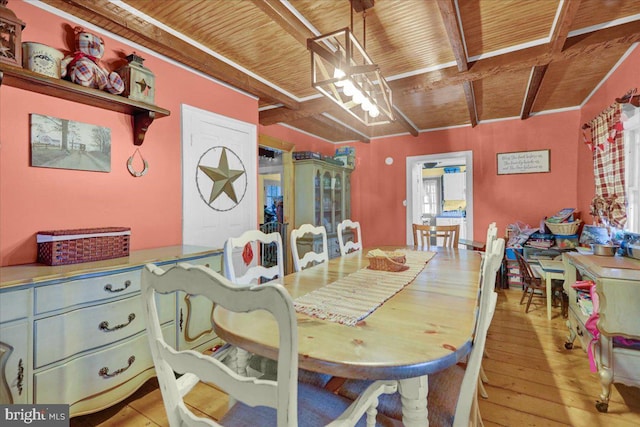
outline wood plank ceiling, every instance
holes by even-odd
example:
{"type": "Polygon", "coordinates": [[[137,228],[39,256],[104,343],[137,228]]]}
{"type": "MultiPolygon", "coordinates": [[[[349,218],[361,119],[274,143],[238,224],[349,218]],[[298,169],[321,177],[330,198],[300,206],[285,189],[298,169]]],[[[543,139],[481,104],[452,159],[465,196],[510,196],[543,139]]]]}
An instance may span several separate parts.
{"type": "Polygon", "coordinates": [[[375,0],[374,6],[366,11],[366,32],[361,14],[354,13],[353,32],[361,43],[366,35],[366,49],[391,86],[397,120],[391,124],[365,127],[310,87],[310,54],[306,47],[306,39],[352,25],[350,0],[198,0],[160,1],[138,0],[42,0],[48,4],[227,83],[259,98],[260,124],[284,123],[332,142],[365,141],[381,136],[408,133],[417,136],[420,131],[457,126],[474,126],[483,121],[518,117],[524,120],[536,113],[579,107],[633,44],[640,41],[640,0],[375,0]]]}

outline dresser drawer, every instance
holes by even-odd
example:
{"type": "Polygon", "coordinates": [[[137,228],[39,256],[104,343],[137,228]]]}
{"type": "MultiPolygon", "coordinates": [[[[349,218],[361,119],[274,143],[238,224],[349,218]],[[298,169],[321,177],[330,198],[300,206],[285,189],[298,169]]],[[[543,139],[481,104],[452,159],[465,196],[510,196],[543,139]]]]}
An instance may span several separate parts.
{"type": "Polygon", "coordinates": [[[78,279],[54,285],[35,287],[35,314],[41,314],[72,306],[115,297],[120,297],[140,291],[140,284],[141,270],[137,269],[128,272],[85,278],[80,275],[78,279]]]}
{"type": "Polygon", "coordinates": [[[195,265],[202,265],[207,267],[219,273],[222,273],[222,255],[213,255],[205,257],[189,260],[184,262],[195,265]]]}
{"type": "MultiPolygon", "coordinates": [[[[37,320],[34,327],[34,367],[38,368],[65,358],[77,353],[109,344],[136,334],[145,329],[144,317],[141,296],[139,295],[126,299],[75,310],[62,314],[37,320]]],[[[175,319],[175,294],[157,296],[160,319],[163,323],[175,319]]]]}
{"type": "Polygon", "coordinates": [[[0,293],[0,323],[28,317],[31,311],[29,305],[30,301],[31,289],[25,289],[21,290],[4,292],[0,293]]]}
{"type": "MultiPolygon", "coordinates": [[[[117,345],[73,360],[62,365],[34,374],[34,404],[67,404],[71,405],[89,396],[93,396],[105,391],[116,387],[130,380],[142,372],[153,367],[153,363],[146,334],[141,334],[117,345]]],[[[163,335],[170,343],[175,341],[175,327],[172,323],[163,327],[163,335]]]]}

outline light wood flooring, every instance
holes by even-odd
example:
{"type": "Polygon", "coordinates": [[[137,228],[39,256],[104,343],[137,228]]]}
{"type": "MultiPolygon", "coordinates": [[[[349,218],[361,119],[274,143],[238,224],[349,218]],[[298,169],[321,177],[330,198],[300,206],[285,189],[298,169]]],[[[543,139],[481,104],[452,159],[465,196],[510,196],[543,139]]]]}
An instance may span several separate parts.
{"type": "MultiPolygon", "coordinates": [[[[559,308],[554,309],[554,317],[550,322],[546,318],[546,306],[541,298],[526,315],[523,307],[519,305],[521,290],[500,290],[496,313],[489,331],[487,343],[487,356],[482,364],[490,382],[485,386],[490,398],[480,400],[480,409],[485,426],[534,426],[612,427],[640,426],[640,389],[617,384],[613,388],[608,414],[598,413],[594,405],[600,391],[597,375],[590,372],[587,356],[576,339],[574,350],[565,350],[564,345],[567,334],[565,320],[560,317],[559,308]]],[[[125,401],[101,412],[71,419],[71,427],[110,426],[117,427],[168,426],[156,380],[152,379],[125,401]]],[[[227,397],[212,387],[200,384],[187,397],[187,404],[217,420],[227,409],[227,397]]]]}

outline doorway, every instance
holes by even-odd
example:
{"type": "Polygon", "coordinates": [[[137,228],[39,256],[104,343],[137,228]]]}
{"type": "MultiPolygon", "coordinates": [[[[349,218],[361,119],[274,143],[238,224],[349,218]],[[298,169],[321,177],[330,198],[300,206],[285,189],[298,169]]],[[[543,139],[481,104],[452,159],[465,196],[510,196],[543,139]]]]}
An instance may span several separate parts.
{"type": "Polygon", "coordinates": [[[438,154],[407,157],[406,162],[407,177],[406,224],[406,241],[409,245],[413,244],[412,224],[429,222],[431,225],[457,223],[461,224],[461,238],[473,240],[473,161],[472,151],[462,151],[438,154]],[[447,194],[462,194],[453,196],[447,194]]]}

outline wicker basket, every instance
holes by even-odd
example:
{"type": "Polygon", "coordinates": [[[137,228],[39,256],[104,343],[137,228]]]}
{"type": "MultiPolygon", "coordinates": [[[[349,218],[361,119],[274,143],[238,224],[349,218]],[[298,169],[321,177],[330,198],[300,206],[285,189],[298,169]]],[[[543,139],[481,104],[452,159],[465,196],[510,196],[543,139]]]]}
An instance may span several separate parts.
{"type": "Polygon", "coordinates": [[[37,233],[37,258],[38,262],[52,266],[96,261],[128,256],[130,243],[130,228],[122,227],[109,227],[107,228],[43,231],[37,233]]]}
{"type": "Polygon", "coordinates": [[[546,225],[553,234],[560,235],[572,235],[576,234],[581,222],[580,220],[577,220],[573,222],[559,223],[553,223],[546,221],[545,222],[546,225]]]}
{"type": "Polygon", "coordinates": [[[368,253],[367,256],[369,260],[369,269],[375,270],[397,272],[406,270],[409,268],[406,264],[406,257],[404,253],[400,252],[386,252],[379,250],[373,250],[368,253]]]}

